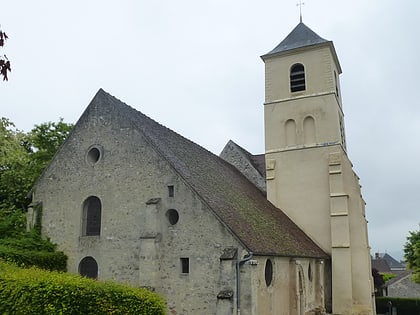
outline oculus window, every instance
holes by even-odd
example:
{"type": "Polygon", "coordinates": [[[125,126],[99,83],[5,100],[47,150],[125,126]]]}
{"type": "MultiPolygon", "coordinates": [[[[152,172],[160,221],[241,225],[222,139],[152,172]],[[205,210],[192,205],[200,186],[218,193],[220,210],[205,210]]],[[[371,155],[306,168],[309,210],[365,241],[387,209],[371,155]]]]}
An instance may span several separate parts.
{"type": "Polygon", "coordinates": [[[101,159],[102,155],[102,150],[100,146],[94,145],[89,148],[86,155],[86,159],[91,165],[95,164],[101,159]]]}
{"type": "Polygon", "coordinates": [[[166,211],[166,217],[171,225],[175,225],[179,220],[179,214],[177,210],[173,209],[170,209],[166,211]]]}

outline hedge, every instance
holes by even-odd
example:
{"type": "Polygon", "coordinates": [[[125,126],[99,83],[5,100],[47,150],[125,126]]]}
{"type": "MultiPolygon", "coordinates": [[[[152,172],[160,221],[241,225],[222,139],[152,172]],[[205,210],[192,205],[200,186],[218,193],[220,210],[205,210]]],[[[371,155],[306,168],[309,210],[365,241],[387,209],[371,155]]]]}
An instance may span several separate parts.
{"type": "Polygon", "coordinates": [[[36,266],[43,269],[50,270],[62,271],[66,271],[67,258],[63,252],[38,251],[34,250],[25,250],[12,247],[0,244],[0,258],[6,261],[11,262],[23,267],[36,266]]]}
{"type": "Polygon", "coordinates": [[[376,310],[378,314],[385,314],[389,313],[388,311],[389,307],[388,302],[391,302],[393,308],[396,308],[398,315],[420,315],[420,299],[408,298],[384,297],[376,297],[376,310]]]}
{"type": "Polygon", "coordinates": [[[23,269],[0,260],[0,314],[11,315],[43,314],[47,315],[58,314],[84,314],[95,315],[99,314],[126,315],[165,315],[165,302],[161,296],[142,288],[134,288],[109,282],[101,282],[65,273],[45,271],[34,267],[23,269]]]}

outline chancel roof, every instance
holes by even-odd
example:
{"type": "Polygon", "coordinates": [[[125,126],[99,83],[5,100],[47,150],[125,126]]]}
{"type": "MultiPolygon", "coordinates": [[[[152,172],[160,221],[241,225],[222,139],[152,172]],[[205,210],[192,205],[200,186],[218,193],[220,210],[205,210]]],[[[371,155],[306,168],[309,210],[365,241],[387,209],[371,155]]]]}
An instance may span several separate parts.
{"type": "Polygon", "coordinates": [[[264,56],[267,56],[298,48],[313,45],[330,42],[328,40],[324,39],[318,35],[308,27],[302,22],[300,22],[283,41],[279,44],[272,50],[264,56]]]}
{"type": "Polygon", "coordinates": [[[114,121],[121,121],[142,133],[154,148],[173,168],[213,212],[216,217],[239,239],[242,244],[255,254],[266,255],[274,255],[294,257],[312,257],[327,258],[328,256],[298,227],[280,210],[270,203],[264,196],[262,192],[249,181],[234,167],[209,151],[165,127],[100,89],[86,111],[100,115],[101,109],[111,111],[119,118],[114,121]]]}

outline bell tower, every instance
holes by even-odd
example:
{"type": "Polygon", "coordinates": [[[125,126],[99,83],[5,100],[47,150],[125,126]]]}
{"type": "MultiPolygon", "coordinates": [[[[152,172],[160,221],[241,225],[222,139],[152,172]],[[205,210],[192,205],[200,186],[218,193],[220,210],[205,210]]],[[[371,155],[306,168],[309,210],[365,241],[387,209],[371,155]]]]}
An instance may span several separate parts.
{"type": "Polygon", "coordinates": [[[281,209],[325,251],[331,255],[331,272],[328,280],[330,287],[327,306],[334,314],[374,314],[373,287],[364,203],[361,193],[358,178],[347,155],[343,112],[339,76],[342,71],[333,43],[322,38],[304,24],[300,22],[282,42],[268,53],[261,57],[265,64],[265,101],[264,106],[267,197],[274,205],[281,209]]]}

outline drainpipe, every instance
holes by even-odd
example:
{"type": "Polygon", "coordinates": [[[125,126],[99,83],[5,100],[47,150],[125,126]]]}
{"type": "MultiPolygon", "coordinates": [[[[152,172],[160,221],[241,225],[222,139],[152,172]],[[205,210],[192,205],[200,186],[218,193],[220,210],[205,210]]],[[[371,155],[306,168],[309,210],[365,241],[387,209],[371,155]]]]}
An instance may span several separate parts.
{"type": "Polygon", "coordinates": [[[236,265],[236,279],[237,297],[237,315],[240,315],[240,266],[241,266],[246,262],[252,259],[253,255],[253,253],[252,252],[248,252],[248,254],[244,256],[242,260],[237,260],[236,265]]]}

